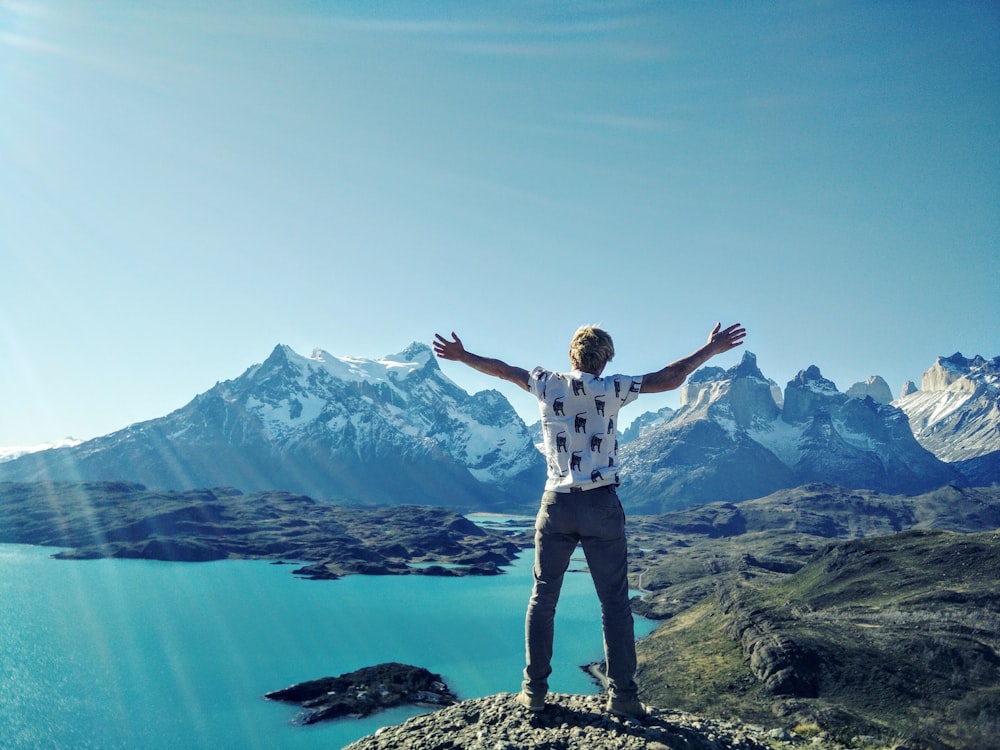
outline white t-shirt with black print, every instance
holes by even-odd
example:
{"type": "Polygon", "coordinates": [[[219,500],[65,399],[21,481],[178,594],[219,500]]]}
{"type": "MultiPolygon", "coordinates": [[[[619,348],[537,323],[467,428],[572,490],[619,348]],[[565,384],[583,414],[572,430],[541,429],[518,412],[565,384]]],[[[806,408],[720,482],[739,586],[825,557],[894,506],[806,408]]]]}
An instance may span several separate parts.
{"type": "Polygon", "coordinates": [[[596,376],[576,370],[566,373],[553,372],[537,366],[529,375],[529,389],[539,400],[548,478],[545,487],[547,491],[569,492],[619,484],[617,461],[617,423],[620,408],[636,399],[639,394],[642,378],[624,375],[596,376]]]}

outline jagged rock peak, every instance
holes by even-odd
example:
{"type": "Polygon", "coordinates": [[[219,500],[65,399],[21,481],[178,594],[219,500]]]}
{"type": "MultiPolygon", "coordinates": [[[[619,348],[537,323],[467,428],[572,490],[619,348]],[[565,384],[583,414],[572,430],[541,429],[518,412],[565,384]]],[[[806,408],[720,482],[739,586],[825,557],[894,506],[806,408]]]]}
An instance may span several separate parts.
{"type": "Polygon", "coordinates": [[[976,355],[971,358],[964,357],[959,351],[948,357],[939,357],[938,360],[942,365],[947,366],[963,371],[979,367],[987,363],[986,359],[980,355],[976,355]]]}
{"type": "Polygon", "coordinates": [[[900,398],[902,398],[918,391],[919,390],[915,383],[911,380],[907,380],[903,385],[900,392],[900,398]]]}
{"type": "Polygon", "coordinates": [[[827,411],[835,404],[847,399],[847,395],[839,393],[833,382],[823,377],[818,367],[812,364],[807,369],[800,371],[794,379],[787,383],[782,411],[782,420],[788,423],[797,423],[811,418],[819,412],[827,411]]]}
{"type": "Polygon", "coordinates": [[[956,389],[971,392],[975,389],[975,381],[983,382],[995,386],[1000,385],[1000,356],[989,360],[979,355],[970,359],[963,356],[959,351],[949,357],[938,357],[933,365],[922,375],[921,391],[937,391],[956,389]]]}
{"type": "Polygon", "coordinates": [[[761,420],[772,420],[780,409],[779,402],[774,395],[776,384],[764,376],[758,367],[756,355],[746,351],[740,363],[726,370],[716,367],[702,368],[680,388],[680,406],[686,410],[684,418],[688,420],[702,416],[706,409],[713,410],[716,417],[733,421],[738,427],[749,428],[761,420]]]}
{"type": "Polygon", "coordinates": [[[287,345],[278,343],[274,348],[265,361],[265,363],[280,363],[287,362],[290,354],[295,356],[295,352],[287,345]]]}
{"type": "Polygon", "coordinates": [[[871,375],[866,381],[853,384],[846,392],[849,397],[863,399],[866,397],[870,397],[878,403],[887,404],[891,403],[893,399],[891,391],[885,380],[881,376],[875,375],[871,375]]]}
{"type": "Polygon", "coordinates": [[[808,387],[812,390],[836,393],[838,392],[835,384],[831,381],[823,377],[819,368],[815,365],[810,365],[807,369],[801,370],[793,380],[789,382],[789,386],[795,385],[808,387]]]}
{"type": "Polygon", "coordinates": [[[431,348],[428,344],[422,342],[414,341],[399,353],[394,355],[386,355],[383,359],[390,361],[422,363],[423,364],[433,363],[436,367],[437,363],[431,348]]]}
{"type": "Polygon", "coordinates": [[[767,381],[757,365],[757,359],[755,354],[749,351],[745,351],[741,360],[737,365],[731,368],[727,373],[734,379],[740,377],[752,377],[763,381],[767,381]]]}
{"type": "Polygon", "coordinates": [[[756,355],[747,350],[739,363],[727,370],[717,366],[706,366],[699,369],[689,377],[687,382],[694,383],[703,383],[737,379],[747,377],[755,378],[766,382],[767,380],[758,367],[756,355]]]}
{"type": "Polygon", "coordinates": [[[724,378],[726,371],[724,368],[713,366],[705,366],[700,368],[690,375],[687,382],[692,383],[696,383],[713,382],[724,378]]]}
{"type": "Polygon", "coordinates": [[[269,379],[280,373],[285,376],[291,376],[292,361],[300,357],[288,345],[277,344],[268,357],[259,365],[255,365],[247,369],[245,375],[251,375],[256,379],[269,379]]]}

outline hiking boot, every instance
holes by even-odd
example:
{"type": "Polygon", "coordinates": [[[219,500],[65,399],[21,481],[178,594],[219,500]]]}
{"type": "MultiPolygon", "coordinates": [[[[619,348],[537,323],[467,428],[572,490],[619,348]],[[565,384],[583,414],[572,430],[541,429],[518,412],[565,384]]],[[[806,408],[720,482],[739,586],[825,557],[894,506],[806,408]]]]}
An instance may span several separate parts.
{"type": "Polygon", "coordinates": [[[514,699],[520,704],[533,712],[541,712],[545,707],[545,695],[532,694],[528,694],[522,690],[514,699]]]}
{"type": "Polygon", "coordinates": [[[616,716],[635,719],[643,719],[649,716],[648,708],[637,699],[624,699],[610,698],[607,704],[607,711],[616,716]]]}

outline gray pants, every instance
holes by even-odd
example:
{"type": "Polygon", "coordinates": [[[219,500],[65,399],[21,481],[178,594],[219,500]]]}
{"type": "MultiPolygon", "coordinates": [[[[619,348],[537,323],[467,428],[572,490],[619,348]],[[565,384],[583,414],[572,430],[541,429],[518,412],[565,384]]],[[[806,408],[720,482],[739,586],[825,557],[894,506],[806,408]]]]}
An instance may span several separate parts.
{"type": "Polygon", "coordinates": [[[582,545],[601,606],[605,653],[610,696],[620,700],[634,699],[638,694],[634,678],[636,667],[634,627],[628,594],[625,516],[613,485],[583,492],[569,493],[544,492],[536,520],[534,584],[526,615],[526,663],[523,686],[525,692],[532,695],[546,695],[551,668],[555,612],[564,576],[577,545],[582,545]]]}

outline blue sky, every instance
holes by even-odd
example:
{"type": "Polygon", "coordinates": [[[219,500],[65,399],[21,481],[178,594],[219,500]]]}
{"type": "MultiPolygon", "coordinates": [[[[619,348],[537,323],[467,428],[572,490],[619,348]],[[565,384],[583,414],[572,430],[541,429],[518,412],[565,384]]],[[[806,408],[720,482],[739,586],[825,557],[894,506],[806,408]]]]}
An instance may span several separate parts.
{"type": "MultiPolygon", "coordinates": [[[[761,370],[782,385],[812,363],[841,388],[880,373],[895,392],[945,354],[1000,355],[1000,8],[995,2],[554,3],[550,2],[165,2],[0,0],[0,447],[96,436],[165,414],[266,357],[278,342],[307,355],[316,346],[338,355],[380,357],[454,329],[471,350],[522,366],[564,367],[568,338],[580,323],[602,323],[617,341],[616,372],[648,373],[698,347],[715,321],[745,323],[761,370]]],[[[445,372],[470,391],[498,386],[527,419],[535,414],[530,396],[450,362],[445,372]]],[[[677,402],[672,394],[639,402],[630,416],[677,402]]],[[[740,359],[737,351],[714,362],[727,368],[740,359]]]]}

